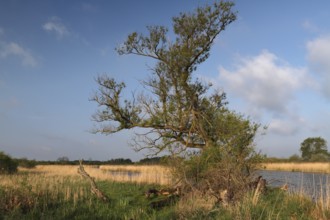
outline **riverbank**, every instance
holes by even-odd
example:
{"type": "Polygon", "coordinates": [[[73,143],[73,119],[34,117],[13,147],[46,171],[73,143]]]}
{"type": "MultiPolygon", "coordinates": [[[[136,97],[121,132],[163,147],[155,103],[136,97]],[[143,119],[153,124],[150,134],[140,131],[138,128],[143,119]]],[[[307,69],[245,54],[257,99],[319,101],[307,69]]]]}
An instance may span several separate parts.
{"type": "Polygon", "coordinates": [[[194,192],[181,196],[170,201],[168,197],[160,195],[145,196],[145,192],[152,188],[160,189],[166,187],[156,183],[151,177],[152,173],[163,171],[168,176],[167,170],[162,167],[147,167],[139,166],[121,167],[117,166],[111,167],[105,167],[85,166],[87,172],[94,178],[97,185],[110,201],[103,202],[93,195],[90,190],[90,183],[77,174],[77,166],[38,166],[33,169],[20,169],[16,175],[2,175],[0,179],[0,219],[132,219],[217,219],[221,220],[236,219],[330,219],[330,198],[327,193],[326,199],[311,199],[303,194],[292,193],[275,188],[269,187],[262,195],[253,191],[249,192],[237,202],[224,205],[216,205],[214,199],[194,192]],[[130,174],[126,172],[129,167],[130,172],[137,172],[143,176],[143,172],[149,173],[151,184],[144,181],[139,182],[141,177],[132,174],[132,179],[128,180],[122,178],[114,180],[119,176],[116,172],[130,174]],[[160,201],[169,201],[162,207],[160,201]]]}
{"type": "Polygon", "coordinates": [[[289,163],[262,163],[260,167],[263,170],[271,170],[282,171],[299,172],[303,172],[322,173],[330,173],[330,163],[326,162],[304,162],[300,163],[294,162],[296,163],[291,163],[287,162],[289,163]]]}

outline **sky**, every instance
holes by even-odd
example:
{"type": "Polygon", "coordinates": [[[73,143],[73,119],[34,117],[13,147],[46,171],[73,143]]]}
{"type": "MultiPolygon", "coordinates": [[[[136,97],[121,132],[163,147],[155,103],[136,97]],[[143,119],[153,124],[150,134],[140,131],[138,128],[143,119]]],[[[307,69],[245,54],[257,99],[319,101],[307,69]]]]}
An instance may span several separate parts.
{"type": "MultiPolygon", "coordinates": [[[[164,1],[146,0],[110,0],[81,1],[51,0],[0,0],[0,150],[16,158],[25,157],[29,159],[52,160],[65,156],[72,160],[79,159],[108,160],[114,158],[129,158],[135,161],[145,157],[147,152],[134,152],[129,144],[134,131],[126,131],[107,136],[90,132],[96,124],[90,118],[97,109],[97,104],[89,100],[98,88],[95,79],[98,75],[106,74],[127,84],[128,93],[144,90],[139,83],[151,73],[147,70],[153,62],[145,58],[130,55],[120,56],[114,49],[124,41],[128,34],[135,31],[145,34],[147,25],[164,25],[171,30],[172,18],[182,12],[188,12],[211,1],[193,0],[186,1],[168,0],[164,1]]],[[[248,1],[237,0],[233,9],[237,14],[237,20],[231,24],[217,38],[212,48],[210,58],[197,68],[195,76],[212,83],[216,88],[224,90],[227,94],[230,109],[243,114],[268,128],[256,136],[256,149],[267,156],[288,157],[294,154],[299,154],[300,145],[307,137],[321,137],[330,142],[330,1],[284,0],[271,1],[253,0],[248,1]]]]}

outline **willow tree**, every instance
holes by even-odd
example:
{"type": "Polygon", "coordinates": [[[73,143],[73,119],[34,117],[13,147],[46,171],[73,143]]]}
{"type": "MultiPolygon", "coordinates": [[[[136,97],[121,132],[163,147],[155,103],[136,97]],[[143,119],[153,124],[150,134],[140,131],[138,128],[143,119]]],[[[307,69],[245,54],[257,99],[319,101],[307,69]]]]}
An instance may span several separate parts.
{"type": "Polygon", "coordinates": [[[150,58],[156,61],[151,70],[151,74],[146,80],[142,81],[145,91],[138,95],[123,100],[122,94],[125,84],[105,75],[98,77],[96,81],[99,85],[99,90],[91,99],[99,104],[99,109],[92,118],[101,125],[96,128],[96,132],[107,134],[115,133],[125,129],[140,128],[146,132],[135,136],[135,149],[140,150],[148,147],[156,154],[164,151],[171,152],[174,156],[190,149],[198,149],[199,153],[190,155],[190,159],[202,158],[203,152],[212,152],[204,159],[212,164],[212,161],[226,161],[227,174],[231,173],[233,168],[243,167],[254,156],[253,141],[258,125],[241,115],[229,110],[226,106],[227,102],[225,93],[217,90],[211,91],[212,85],[204,83],[192,75],[200,64],[205,62],[209,56],[211,48],[215,40],[236,18],[236,14],[233,10],[233,2],[220,2],[198,8],[192,13],[182,13],[178,16],[173,18],[173,29],[171,33],[175,38],[172,42],[168,36],[169,32],[167,28],[162,26],[147,26],[147,35],[134,32],[129,35],[124,43],[115,50],[121,55],[131,54],[150,58]]]}

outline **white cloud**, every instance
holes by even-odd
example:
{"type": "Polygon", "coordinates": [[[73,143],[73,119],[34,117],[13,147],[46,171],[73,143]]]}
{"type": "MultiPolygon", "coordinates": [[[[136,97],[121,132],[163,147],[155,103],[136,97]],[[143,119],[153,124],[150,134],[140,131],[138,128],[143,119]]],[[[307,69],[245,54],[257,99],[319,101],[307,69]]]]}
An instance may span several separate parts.
{"type": "Polygon", "coordinates": [[[91,44],[86,39],[79,34],[68,28],[62,23],[60,18],[56,17],[52,17],[49,21],[42,26],[43,30],[44,30],[47,32],[55,34],[59,40],[60,39],[66,37],[70,37],[74,38],[79,41],[86,46],[88,46],[91,44]]]}
{"type": "Polygon", "coordinates": [[[90,12],[96,12],[98,11],[98,7],[89,3],[82,3],[81,8],[83,11],[90,12]]]}
{"type": "Polygon", "coordinates": [[[310,32],[311,32],[315,33],[320,32],[320,28],[314,24],[310,21],[308,20],[306,20],[302,23],[302,27],[306,30],[310,32]]]}
{"type": "Polygon", "coordinates": [[[61,37],[69,36],[71,34],[67,27],[63,24],[62,24],[61,20],[57,17],[53,17],[41,27],[48,32],[52,32],[56,34],[58,38],[63,38],[61,37]]]}
{"type": "Polygon", "coordinates": [[[320,79],[320,81],[321,89],[326,98],[330,100],[330,61],[329,63],[330,57],[330,37],[329,35],[327,36],[322,36],[315,39],[311,41],[307,42],[307,45],[308,59],[310,63],[311,68],[317,75],[320,79]]]}
{"type": "Polygon", "coordinates": [[[324,70],[330,70],[330,64],[329,60],[330,56],[330,36],[323,36],[325,37],[320,37],[308,42],[307,41],[308,58],[313,64],[318,66],[324,70]]]}
{"type": "Polygon", "coordinates": [[[305,124],[305,120],[297,115],[291,114],[290,114],[280,118],[273,118],[270,123],[268,127],[268,131],[275,134],[288,136],[293,135],[295,135],[302,127],[306,127],[305,124]]]}
{"type": "Polygon", "coordinates": [[[256,57],[239,58],[238,63],[232,71],[228,70],[223,67],[220,67],[220,81],[229,87],[225,88],[226,93],[232,93],[246,101],[251,109],[265,110],[273,112],[273,113],[282,114],[287,112],[288,102],[294,99],[295,91],[304,85],[304,79],[306,76],[306,69],[293,67],[282,61],[275,55],[267,51],[264,51],[256,57]]]}
{"type": "Polygon", "coordinates": [[[11,55],[19,57],[22,59],[22,64],[26,66],[29,66],[34,67],[38,65],[38,63],[36,59],[29,51],[18,44],[14,42],[6,43],[8,42],[0,41],[0,58],[6,58],[11,55]]]}

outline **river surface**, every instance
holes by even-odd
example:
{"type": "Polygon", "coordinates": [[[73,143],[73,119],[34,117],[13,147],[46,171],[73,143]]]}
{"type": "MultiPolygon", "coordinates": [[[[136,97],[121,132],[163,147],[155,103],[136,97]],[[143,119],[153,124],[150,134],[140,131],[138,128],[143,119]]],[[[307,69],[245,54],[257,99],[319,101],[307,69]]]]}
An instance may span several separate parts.
{"type": "MultiPolygon", "coordinates": [[[[314,173],[300,172],[278,171],[260,170],[256,172],[256,176],[262,176],[267,181],[267,185],[273,187],[280,187],[286,184],[288,185],[288,191],[294,193],[302,194],[306,195],[314,200],[330,198],[330,174],[314,173]]],[[[124,176],[129,177],[129,179],[140,176],[142,172],[136,171],[109,171],[109,174],[115,176],[124,176]]]]}
{"type": "Polygon", "coordinates": [[[322,199],[330,196],[330,174],[315,173],[295,172],[279,171],[275,171],[261,170],[256,173],[266,179],[269,186],[280,187],[287,183],[288,187],[288,191],[296,193],[302,193],[310,197],[315,200],[322,199]]]}

